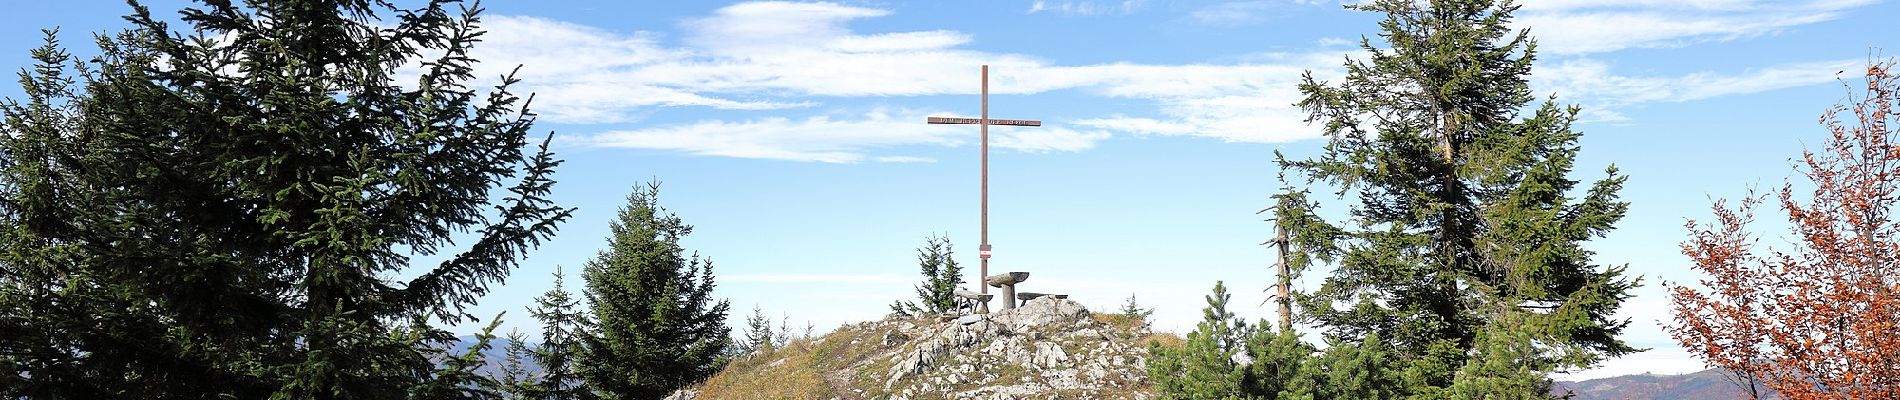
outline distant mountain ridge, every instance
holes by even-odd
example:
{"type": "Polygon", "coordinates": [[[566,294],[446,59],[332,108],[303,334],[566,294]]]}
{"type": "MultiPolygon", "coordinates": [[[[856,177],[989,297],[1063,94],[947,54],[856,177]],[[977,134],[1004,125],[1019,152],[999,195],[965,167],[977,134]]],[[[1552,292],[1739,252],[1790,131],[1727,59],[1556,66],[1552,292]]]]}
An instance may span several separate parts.
{"type": "MultiPolygon", "coordinates": [[[[1574,400],[1611,400],[1744,399],[1748,398],[1742,388],[1735,383],[1725,370],[1717,368],[1687,374],[1673,375],[1645,374],[1620,376],[1572,382],[1557,382],[1553,390],[1554,394],[1574,393],[1574,400]]],[[[1762,399],[1777,399],[1782,398],[1764,386],[1761,390],[1762,399]]]]}

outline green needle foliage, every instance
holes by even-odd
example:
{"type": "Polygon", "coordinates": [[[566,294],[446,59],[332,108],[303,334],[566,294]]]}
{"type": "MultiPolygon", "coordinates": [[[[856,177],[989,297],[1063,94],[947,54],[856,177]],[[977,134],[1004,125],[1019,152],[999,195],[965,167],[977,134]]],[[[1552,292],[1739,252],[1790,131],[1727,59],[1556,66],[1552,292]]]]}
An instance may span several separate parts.
{"type": "Polygon", "coordinates": [[[1404,390],[1395,371],[1389,348],[1376,332],[1360,342],[1336,340],[1321,354],[1291,331],[1272,332],[1264,320],[1254,327],[1248,326],[1226,309],[1230,297],[1223,283],[1217,283],[1212,294],[1206,297],[1209,306],[1204,309],[1204,318],[1178,348],[1152,344],[1147,372],[1159,397],[1173,399],[1345,400],[1401,398],[1404,390]]]}
{"type": "Polygon", "coordinates": [[[535,303],[528,311],[544,326],[540,345],[531,350],[530,359],[541,368],[541,375],[525,386],[531,398],[550,400],[583,400],[596,398],[583,384],[578,374],[577,357],[582,351],[582,339],[591,326],[586,314],[580,309],[580,300],[567,291],[564,272],[558,266],[554,274],[554,287],[534,299],[535,303]]]}
{"type": "Polygon", "coordinates": [[[894,312],[913,314],[941,314],[956,308],[955,290],[962,279],[962,270],[953,257],[953,247],[947,236],[932,236],[927,238],[927,245],[917,249],[918,255],[919,269],[924,278],[915,289],[920,303],[895,302],[891,307],[894,312]]]}
{"type": "Polygon", "coordinates": [[[585,293],[593,312],[594,329],[582,336],[583,351],[576,365],[587,386],[606,399],[659,399],[678,389],[706,379],[721,366],[731,344],[730,329],[725,323],[729,303],[710,299],[714,285],[713,264],[695,254],[688,256],[678,242],[693,229],[658,204],[659,182],[652,182],[634,189],[610,230],[609,246],[584,267],[585,293]]]}
{"type": "Polygon", "coordinates": [[[45,45],[32,52],[37,64],[20,75],[24,96],[0,106],[0,398],[141,399],[393,399],[479,396],[462,390],[465,366],[441,366],[451,335],[438,325],[473,321],[464,309],[506,277],[525,253],[551,235],[572,210],[552,205],[547,198],[557,160],[528,141],[533,119],[524,100],[509,92],[512,76],[480,91],[468,86],[474,62],[468,51],[480,36],[479,7],[456,9],[454,1],[433,1],[417,9],[399,10],[378,0],[207,1],[182,11],[182,34],[134,2],[128,31],[96,37],[100,55],[82,62],[68,55],[49,31],[45,45]],[[447,260],[411,270],[415,257],[447,260]],[[414,75],[397,74],[404,65],[417,65],[414,75]]]}
{"type": "Polygon", "coordinates": [[[1407,395],[1425,398],[1510,398],[1543,396],[1542,389],[1516,382],[1543,380],[1549,372],[1592,366],[1603,359],[1636,351],[1617,337],[1628,323],[1611,317],[1639,280],[1625,276],[1625,268],[1596,265],[1581,242],[1607,234],[1628,209],[1617,197],[1625,178],[1609,167],[1605,177],[1582,189],[1569,177],[1579,151],[1579,134],[1571,129],[1579,108],[1558,106],[1552,98],[1535,107],[1527,81],[1536,52],[1528,31],[1514,31],[1507,26],[1516,7],[1507,0],[1379,0],[1352,8],[1385,14],[1378,37],[1386,49],[1363,40],[1369,59],[1348,61],[1342,83],[1316,82],[1309,72],[1300,88],[1307,97],[1299,104],[1331,137],[1323,152],[1313,160],[1279,160],[1283,170],[1338,189],[1339,198],[1356,198],[1345,224],[1321,219],[1308,190],[1289,190],[1279,195],[1278,220],[1290,226],[1293,266],[1303,268],[1318,260],[1336,267],[1317,292],[1300,296],[1306,320],[1324,326],[1327,337],[1356,343],[1378,332],[1401,362],[1407,395]],[[1456,396],[1444,390],[1458,385],[1456,396]]]}
{"type": "Polygon", "coordinates": [[[1226,308],[1231,298],[1223,282],[1217,282],[1212,293],[1205,297],[1208,306],[1203,309],[1204,319],[1186,337],[1185,343],[1179,348],[1165,347],[1152,342],[1149,349],[1153,359],[1147,366],[1149,376],[1158,395],[1172,399],[1217,399],[1240,398],[1243,394],[1241,385],[1244,371],[1234,357],[1243,351],[1242,339],[1247,337],[1248,327],[1226,308]]]}

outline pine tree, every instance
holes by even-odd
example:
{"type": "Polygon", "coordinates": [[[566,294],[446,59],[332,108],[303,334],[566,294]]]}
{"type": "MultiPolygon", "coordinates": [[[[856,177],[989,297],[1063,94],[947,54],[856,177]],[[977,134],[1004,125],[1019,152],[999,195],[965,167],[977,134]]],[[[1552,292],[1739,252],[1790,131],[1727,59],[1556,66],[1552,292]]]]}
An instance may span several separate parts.
{"type": "Polygon", "coordinates": [[[551,400],[580,400],[596,398],[593,393],[583,386],[575,361],[582,348],[582,339],[590,325],[585,314],[580,310],[580,300],[575,298],[565,289],[565,274],[558,265],[554,275],[554,287],[534,299],[535,303],[530,309],[531,315],[543,324],[542,342],[532,350],[531,357],[543,373],[531,384],[533,398],[551,400]]]}
{"type": "Polygon", "coordinates": [[[1331,138],[1321,155],[1310,160],[1279,160],[1282,169],[1338,189],[1339,198],[1357,198],[1350,223],[1336,225],[1318,216],[1306,190],[1281,193],[1277,218],[1288,225],[1294,264],[1303,267],[1315,259],[1335,265],[1319,290],[1300,298],[1307,319],[1325,327],[1327,337],[1355,342],[1375,332],[1385,332],[1414,397],[1444,397],[1468,362],[1488,363],[1509,358],[1486,353],[1528,347],[1479,342],[1506,340],[1535,341],[1535,351],[1514,352],[1513,368],[1482,368],[1540,378],[1557,369],[1590,367],[1603,359],[1636,351],[1617,337],[1628,323],[1611,317],[1638,281],[1625,276],[1623,267],[1597,266],[1580,242],[1605,235],[1628,209],[1617,197],[1625,178],[1613,167],[1575,198],[1578,182],[1567,177],[1579,152],[1578,133],[1571,129],[1579,108],[1559,107],[1552,99],[1535,108],[1526,79],[1535,57],[1535,43],[1526,32],[1507,27],[1517,7],[1507,0],[1378,0],[1352,8],[1385,14],[1379,38],[1388,48],[1375,47],[1370,39],[1362,41],[1370,59],[1346,62],[1347,75],[1341,83],[1316,82],[1309,72],[1300,88],[1306,97],[1300,104],[1331,138]],[[1484,339],[1480,332],[1500,332],[1484,339]]]}
{"type": "MultiPolygon", "coordinates": [[[[34,55],[39,64],[21,75],[25,97],[0,105],[0,249],[0,334],[0,381],[0,398],[193,398],[398,399],[446,387],[459,371],[436,363],[453,336],[437,326],[475,320],[464,311],[570,214],[546,200],[556,159],[528,141],[533,119],[522,100],[508,91],[514,77],[480,93],[464,84],[473,79],[469,48],[481,36],[477,7],[451,13],[452,0],[396,12],[385,2],[287,0],[238,4],[215,0],[181,12],[188,38],[135,3],[128,30],[98,38],[99,55],[82,64],[60,49],[53,33],[34,55]],[[447,258],[411,279],[394,279],[417,258],[447,258]],[[404,65],[422,65],[413,82],[395,82],[404,65]],[[489,197],[511,181],[506,199],[489,197]],[[452,247],[457,234],[471,246],[452,247]]],[[[449,389],[435,393],[458,398],[473,394],[449,389]]]]}
{"type": "MultiPolygon", "coordinates": [[[[1302,389],[1317,389],[1321,381],[1312,379],[1312,367],[1308,365],[1316,362],[1313,347],[1304,343],[1291,331],[1276,332],[1266,329],[1258,329],[1246,338],[1245,347],[1251,361],[1242,368],[1241,392],[1252,398],[1271,399],[1285,399],[1302,397],[1315,398],[1302,389]]],[[[1263,320],[1258,326],[1270,326],[1263,320]]]]}
{"type": "Polygon", "coordinates": [[[926,246],[917,249],[920,273],[924,276],[923,280],[915,289],[920,302],[914,303],[900,301],[892,305],[892,310],[897,313],[920,314],[939,314],[956,309],[955,291],[962,278],[962,270],[953,257],[953,247],[947,236],[933,236],[927,238],[926,246]]]}
{"type": "Polygon", "coordinates": [[[1211,294],[1206,297],[1207,307],[1203,309],[1204,319],[1187,336],[1184,344],[1178,348],[1164,347],[1154,343],[1150,345],[1151,360],[1148,366],[1148,374],[1158,395],[1173,399],[1221,399],[1234,398],[1242,395],[1242,380],[1245,372],[1234,359],[1243,347],[1241,339],[1247,336],[1247,326],[1226,308],[1231,297],[1222,282],[1217,282],[1211,294]]]}
{"type": "Polygon", "coordinates": [[[612,233],[608,247],[587,264],[583,272],[588,302],[592,307],[595,329],[584,335],[579,371],[589,388],[607,399],[655,399],[702,380],[716,371],[731,343],[730,330],[724,323],[729,305],[725,300],[714,302],[710,296],[715,284],[711,262],[696,255],[687,256],[679,243],[693,228],[658,204],[659,182],[651,182],[642,187],[636,187],[610,227],[612,233]]]}

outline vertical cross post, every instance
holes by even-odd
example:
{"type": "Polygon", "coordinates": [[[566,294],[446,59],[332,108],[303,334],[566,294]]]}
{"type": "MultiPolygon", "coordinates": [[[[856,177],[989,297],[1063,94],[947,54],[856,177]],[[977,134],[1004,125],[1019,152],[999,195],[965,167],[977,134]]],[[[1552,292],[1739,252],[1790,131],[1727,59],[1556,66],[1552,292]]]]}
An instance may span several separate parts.
{"type": "MultiPolygon", "coordinates": [[[[980,208],[980,245],[979,249],[980,263],[980,270],[979,281],[989,276],[988,272],[991,253],[991,247],[988,237],[988,178],[988,137],[987,132],[989,125],[988,110],[988,66],[983,64],[981,68],[980,115],[981,159],[980,208]]],[[[980,293],[987,294],[989,285],[979,283],[980,293]]],[[[978,312],[985,314],[989,313],[987,301],[978,312]]],[[[1014,301],[1012,298],[1004,301],[1014,301]]]]}
{"type": "MultiPolygon", "coordinates": [[[[1021,126],[1041,126],[1041,122],[1033,120],[1015,120],[1001,119],[993,120],[988,117],[988,65],[983,65],[981,69],[981,102],[980,117],[975,119],[947,117],[928,117],[927,124],[979,124],[980,134],[981,167],[980,176],[980,220],[980,274],[977,280],[982,294],[988,294],[988,286],[983,281],[988,277],[989,263],[991,256],[991,247],[988,236],[988,128],[992,125],[1021,126]]],[[[988,306],[986,301],[979,306],[978,313],[988,313],[988,306]]],[[[1005,301],[1014,301],[1012,298],[1005,301]]]]}

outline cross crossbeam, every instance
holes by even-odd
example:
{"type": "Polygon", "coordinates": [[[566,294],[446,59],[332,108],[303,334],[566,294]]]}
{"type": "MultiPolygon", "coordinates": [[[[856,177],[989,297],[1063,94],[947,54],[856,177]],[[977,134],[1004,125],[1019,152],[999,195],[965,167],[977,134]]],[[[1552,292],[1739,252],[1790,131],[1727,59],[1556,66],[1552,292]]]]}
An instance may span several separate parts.
{"type": "MultiPolygon", "coordinates": [[[[928,117],[927,123],[932,124],[982,124],[984,119],[976,118],[936,117],[928,117]]],[[[1041,121],[1033,120],[1001,119],[988,119],[988,125],[1032,126],[1037,127],[1041,126],[1041,121]]]]}

